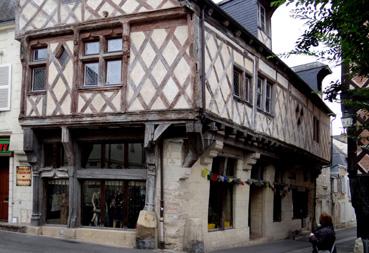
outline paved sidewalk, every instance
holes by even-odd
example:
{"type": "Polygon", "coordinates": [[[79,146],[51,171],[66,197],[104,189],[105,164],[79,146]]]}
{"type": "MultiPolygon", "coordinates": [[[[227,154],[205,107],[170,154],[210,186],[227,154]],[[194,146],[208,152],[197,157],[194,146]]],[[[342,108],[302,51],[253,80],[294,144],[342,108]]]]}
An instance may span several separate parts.
{"type": "MultiPolygon", "coordinates": [[[[223,250],[218,250],[211,253],[214,253],[270,253],[311,253],[312,249],[311,245],[308,241],[308,237],[301,237],[300,239],[294,240],[282,240],[269,242],[257,245],[236,248],[223,250]]],[[[336,244],[338,253],[352,253],[354,247],[354,243],[356,238],[356,228],[341,229],[336,231],[336,244]]]]}

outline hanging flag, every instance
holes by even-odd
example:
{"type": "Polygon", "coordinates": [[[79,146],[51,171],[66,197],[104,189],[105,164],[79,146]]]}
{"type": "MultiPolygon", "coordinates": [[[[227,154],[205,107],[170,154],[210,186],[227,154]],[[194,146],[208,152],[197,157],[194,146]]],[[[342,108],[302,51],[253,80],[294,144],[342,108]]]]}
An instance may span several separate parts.
{"type": "Polygon", "coordinates": [[[209,170],[206,168],[204,168],[201,172],[202,177],[206,178],[209,174],[209,170]]]}

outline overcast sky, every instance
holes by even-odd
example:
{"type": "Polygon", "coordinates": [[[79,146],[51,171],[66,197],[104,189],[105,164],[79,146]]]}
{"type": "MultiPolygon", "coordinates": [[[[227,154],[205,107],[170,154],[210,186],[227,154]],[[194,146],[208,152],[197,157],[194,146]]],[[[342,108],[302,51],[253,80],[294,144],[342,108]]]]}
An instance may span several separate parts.
{"type": "MultiPolygon", "coordinates": [[[[278,8],[273,15],[272,20],[272,29],[273,53],[279,54],[287,52],[293,49],[296,41],[299,36],[303,33],[304,29],[304,25],[302,21],[293,19],[290,14],[290,8],[283,5],[278,8]]],[[[325,101],[327,105],[331,108],[333,112],[337,114],[336,118],[333,122],[333,134],[335,135],[340,134],[343,130],[341,123],[341,116],[340,105],[336,103],[329,103],[325,101]]],[[[314,57],[302,56],[291,56],[288,58],[281,58],[285,63],[291,67],[302,64],[312,62],[316,60],[314,57]]],[[[335,66],[335,63],[323,62],[329,65],[333,72],[333,73],[325,78],[323,82],[323,89],[332,81],[339,80],[340,76],[340,67],[335,66]]],[[[215,3],[220,2],[220,0],[213,0],[215,3]]]]}

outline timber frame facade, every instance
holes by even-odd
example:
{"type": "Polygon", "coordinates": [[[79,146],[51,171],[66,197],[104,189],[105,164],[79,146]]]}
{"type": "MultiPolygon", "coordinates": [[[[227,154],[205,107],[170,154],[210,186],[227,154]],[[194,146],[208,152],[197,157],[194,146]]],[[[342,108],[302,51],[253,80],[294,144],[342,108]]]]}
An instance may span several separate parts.
{"type": "Polygon", "coordinates": [[[282,237],[297,228],[309,227],[314,219],[313,203],[314,181],[323,165],[330,161],[330,110],[293,71],[280,60],[265,46],[211,1],[143,0],[86,0],[64,1],[48,0],[36,1],[20,0],[17,15],[17,38],[21,43],[23,78],[20,121],[24,131],[24,148],[33,172],[33,201],[32,224],[46,235],[53,223],[62,224],[69,228],[69,237],[87,240],[87,228],[109,226],[113,231],[92,229],[95,242],[143,248],[165,247],[179,250],[199,248],[204,250],[241,245],[254,238],[271,237],[273,232],[282,229],[282,237]],[[220,202],[231,206],[218,209],[208,201],[218,188],[200,175],[205,171],[215,171],[217,164],[212,161],[228,164],[227,171],[217,168],[222,175],[241,179],[251,185],[229,187],[230,197],[224,196],[220,202]],[[244,101],[234,94],[234,68],[251,77],[250,101],[244,101]],[[261,213],[257,204],[248,212],[251,203],[273,203],[273,196],[283,196],[287,198],[274,206],[282,210],[293,202],[296,210],[288,210],[269,218],[266,206],[261,213]],[[123,212],[127,217],[114,216],[117,210],[116,201],[122,190],[126,198],[123,212]],[[109,50],[110,45],[114,46],[117,39],[122,40],[117,50],[109,50]],[[274,186],[270,189],[260,188],[257,182],[274,186]],[[120,66],[118,72],[109,71],[111,66],[120,66]],[[125,235],[125,240],[115,234],[117,230],[125,235]],[[98,239],[104,233],[112,240],[98,239]],[[109,78],[119,78],[114,84],[108,82],[109,78]],[[299,203],[297,199],[302,196],[307,204],[299,203]],[[271,222],[273,231],[265,229],[271,222]]]}
{"type": "MultiPolygon", "coordinates": [[[[367,208],[369,203],[369,190],[368,186],[369,180],[369,164],[368,135],[369,112],[365,109],[356,109],[342,104],[341,109],[343,113],[343,118],[348,117],[352,119],[352,125],[347,127],[348,143],[347,141],[348,157],[348,174],[349,174],[352,205],[355,210],[357,225],[357,238],[369,240],[369,228],[365,225],[369,218],[369,213],[367,208]]],[[[368,77],[355,76],[353,79],[347,79],[352,76],[350,74],[349,67],[345,66],[342,69],[342,75],[341,79],[343,84],[345,84],[345,90],[342,95],[342,99],[348,99],[346,100],[356,99],[347,91],[357,89],[369,89],[369,81],[368,77]]]]}

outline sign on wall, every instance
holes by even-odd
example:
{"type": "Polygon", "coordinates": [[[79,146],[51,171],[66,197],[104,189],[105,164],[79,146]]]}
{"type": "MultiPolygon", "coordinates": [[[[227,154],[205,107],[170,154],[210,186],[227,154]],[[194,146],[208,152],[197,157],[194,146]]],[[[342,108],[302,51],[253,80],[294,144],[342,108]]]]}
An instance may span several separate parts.
{"type": "Polygon", "coordinates": [[[16,186],[31,186],[31,181],[32,175],[31,170],[31,166],[17,166],[16,169],[16,186]]]}
{"type": "Polygon", "coordinates": [[[9,146],[10,142],[9,138],[3,139],[0,138],[0,156],[9,156],[13,153],[9,150],[9,146]]]}

